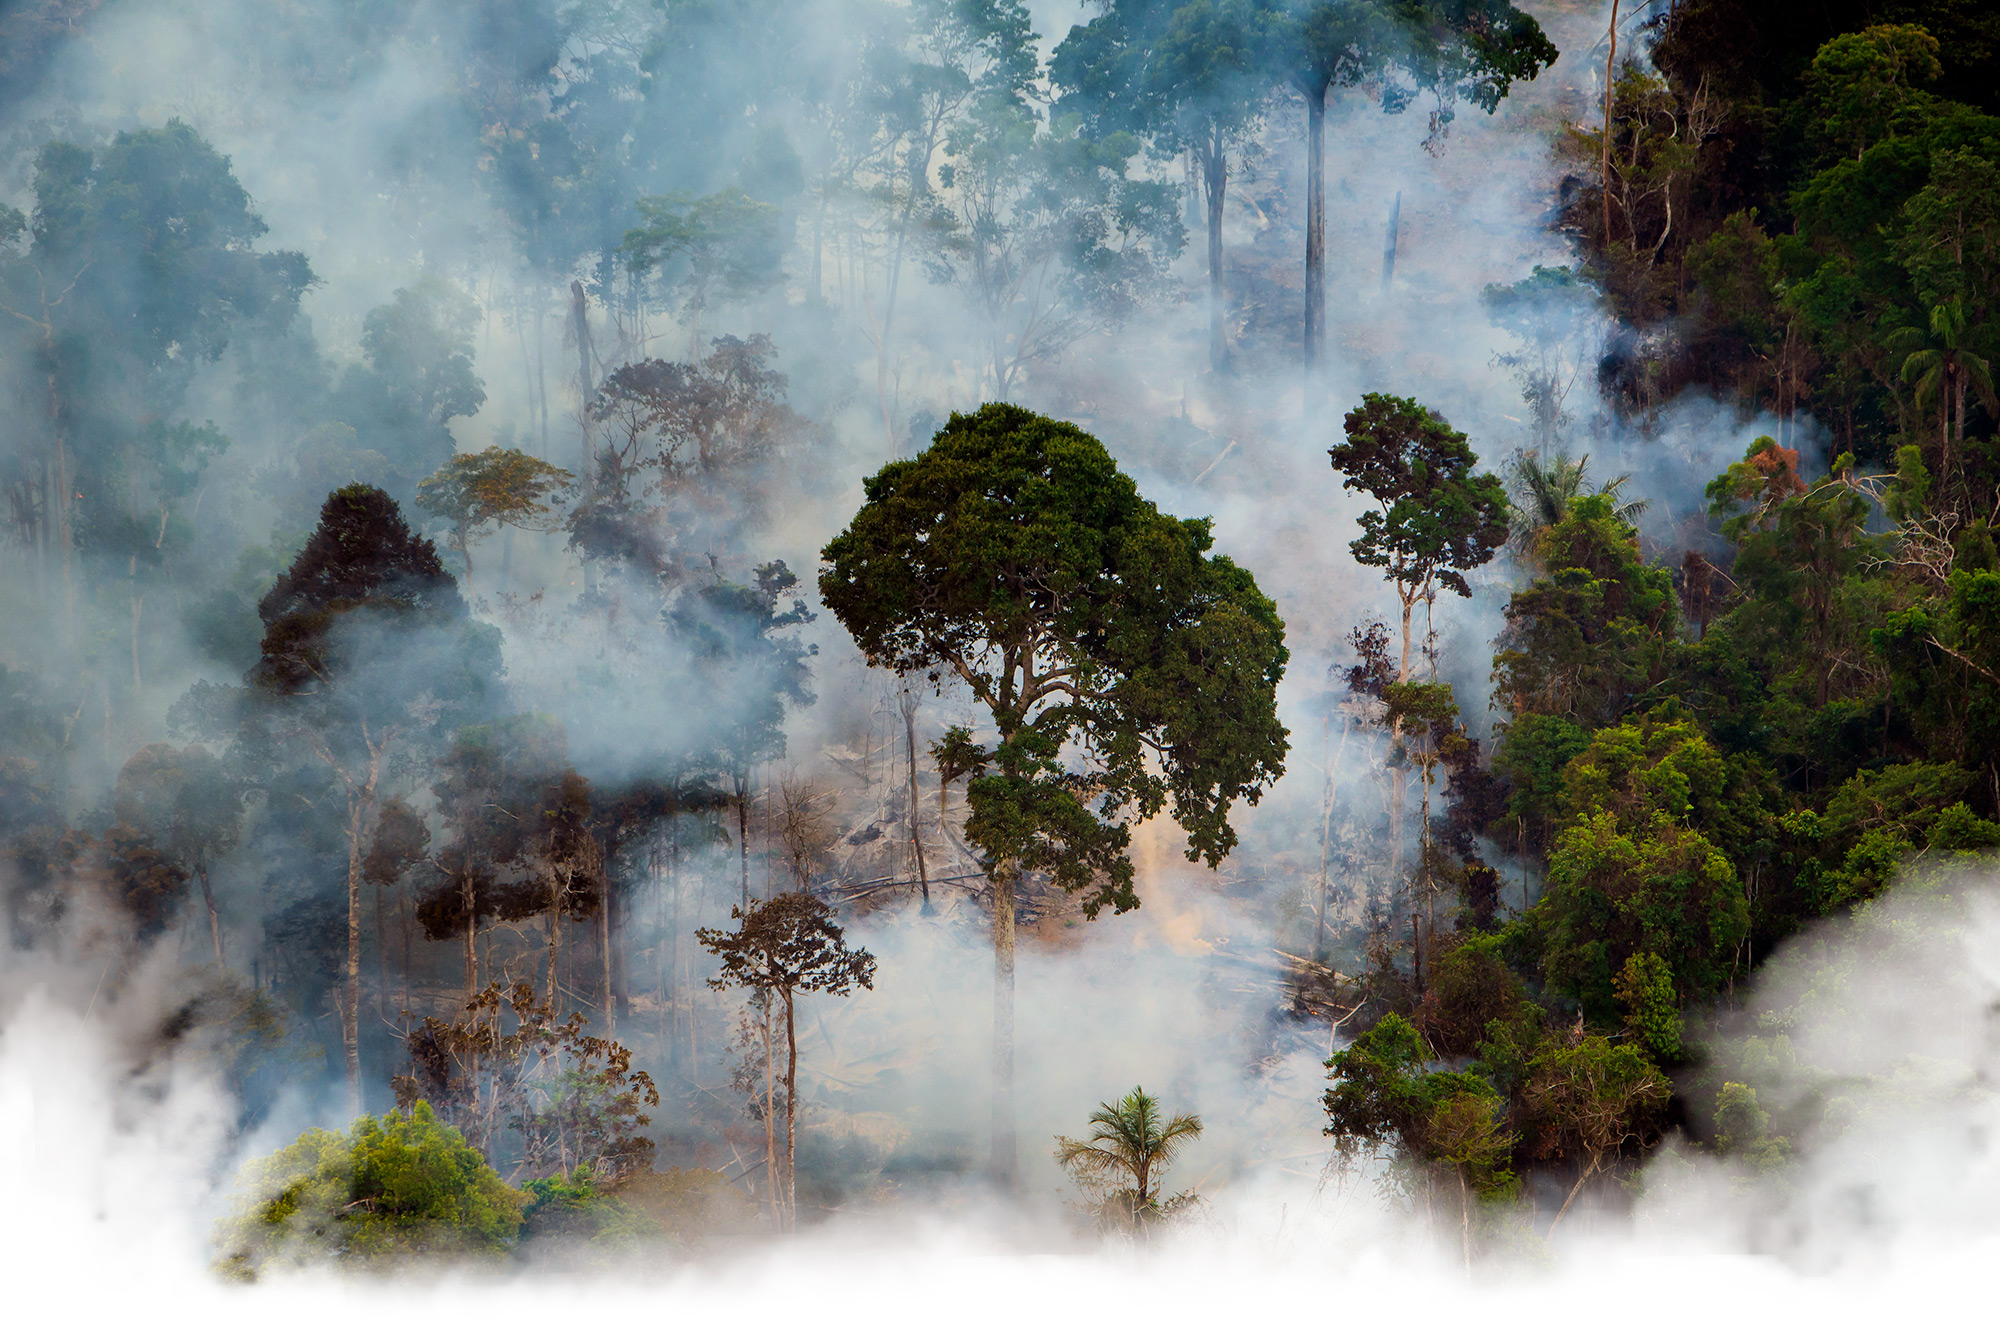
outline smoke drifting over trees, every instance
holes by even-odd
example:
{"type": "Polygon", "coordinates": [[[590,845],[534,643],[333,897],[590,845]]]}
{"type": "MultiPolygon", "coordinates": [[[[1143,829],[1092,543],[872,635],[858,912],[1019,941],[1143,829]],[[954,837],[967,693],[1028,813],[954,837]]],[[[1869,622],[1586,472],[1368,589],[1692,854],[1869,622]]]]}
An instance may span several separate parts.
{"type": "MultiPolygon", "coordinates": [[[[1949,1125],[1985,1113],[1976,1075],[1829,1051],[1827,1014],[1982,1072],[1984,1049],[1909,1036],[1929,1002],[1972,1013],[1991,946],[1979,882],[2000,844],[2000,114],[1993,24],[1965,5],[1623,4],[1473,0],[913,0],[80,3],[0,6],[0,729],[0,1070],[49,1077],[37,1032],[75,1032],[77,1078],[116,1123],[179,1136],[215,1272],[245,1281],[301,1269],[582,1268],[710,1253],[745,1236],[989,1208],[996,1235],[1213,1253],[1232,1217],[1368,1194],[1367,1225],[1468,1272],[1734,1198],[1798,1220],[1857,1166],[1857,1125],[1916,1154],[1914,1098],[1949,1125]],[[1883,959],[1894,994],[1871,1002],[1827,958],[1883,959]]],[[[1838,1256],[1847,1240],[1800,1220],[1801,1247],[1838,1256]]]]}

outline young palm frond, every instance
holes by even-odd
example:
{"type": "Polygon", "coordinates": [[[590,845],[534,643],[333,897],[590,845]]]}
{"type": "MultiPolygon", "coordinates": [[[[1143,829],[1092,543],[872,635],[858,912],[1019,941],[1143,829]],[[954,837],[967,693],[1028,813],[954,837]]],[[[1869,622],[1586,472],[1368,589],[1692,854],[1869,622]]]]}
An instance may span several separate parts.
{"type": "Polygon", "coordinates": [[[1158,1194],[1161,1177],[1185,1145],[1201,1135],[1204,1127],[1199,1116],[1185,1113],[1164,1119],[1159,1101],[1137,1087],[1116,1103],[1103,1103],[1091,1117],[1092,1132],[1087,1141],[1058,1136],[1056,1159],[1085,1188],[1098,1196],[1101,1212],[1136,1228],[1164,1211],[1158,1194]]]}
{"type": "MultiPolygon", "coordinates": [[[[1588,480],[1588,454],[1576,459],[1561,451],[1545,462],[1536,454],[1522,453],[1513,460],[1508,479],[1513,508],[1508,547],[1519,557],[1530,560],[1541,535],[1567,518],[1574,500],[1591,492],[1588,480]]],[[[1632,478],[1627,472],[1597,487],[1595,493],[1614,500],[1614,515],[1630,524],[1650,507],[1646,499],[1620,500],[1620,493],[1632,478]]]]}

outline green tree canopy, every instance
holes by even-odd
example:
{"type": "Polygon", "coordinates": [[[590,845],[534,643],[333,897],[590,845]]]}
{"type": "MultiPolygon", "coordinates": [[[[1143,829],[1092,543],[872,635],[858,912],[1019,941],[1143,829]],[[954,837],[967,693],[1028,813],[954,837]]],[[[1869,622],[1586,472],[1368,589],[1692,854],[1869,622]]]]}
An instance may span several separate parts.
{"type": "Polygon", "coordinates": [[[417,486],[417,505],[450,525],[450,548],[464,559],[468,580],[472,571],[471,546],[493,527],[510,525],[530,530],[551,531],[562,522],[548,500],[568,490],[574,482],[573,474],[517,450],[494,446],[477,453],[457,455],[417,486]]]}
{"type": "Polygon", "coordinates": [[[1372,503],[1360,518],[1361,534],[1349,547],[1362,566],[1386,570],[1401,603],[1403,643],[1397,679],[1408,680],[1411,659],[1411,617],[1416,603],[1430,600],[1438,587],[1469,598],[1465,573],[1488,562],[1506,539],[1508,504],[1502,482],[1491,473],[1474,473],[1477,460],[1465,436],[1437,414],[1412,399],[1370,392],[1345,419],[1345,440],[1328,450],[1334,469],[1343,474],[1343,489],[1363,493],[1372,503]]]}

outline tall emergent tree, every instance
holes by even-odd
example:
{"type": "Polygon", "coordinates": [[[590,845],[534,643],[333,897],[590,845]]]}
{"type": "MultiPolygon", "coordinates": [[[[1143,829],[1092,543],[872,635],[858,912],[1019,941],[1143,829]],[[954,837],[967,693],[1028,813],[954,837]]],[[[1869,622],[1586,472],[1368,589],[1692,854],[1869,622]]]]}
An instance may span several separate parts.
{"type": "Polygon", "coordinates": [[[696,931],[697,938],[721,963],[721,974],[709,983],[719,990],[735,985],[764,993],[779,1002],[784,1018],[787,1061],[784,1079],[786,1140],[782,1165],[783,1189],[777,1188],[779,1168],[772,1140],[774,1125],[766,1108],[767,1164],[775,1201],[782,1199],[780,1222],[796,1229],[797,1044],[795,1014],[797,992],[843,995],[858,987],[872,989],[876,962],[870,951],[845,946],[843,929],[834,921],[831,908],[805,892],[792,892],[746,907],[732,907],[731,917],[740,923],[733,932],[707,928],[696,931]]]}
{"type": "Polygon", "coordinates": [[[1381,76],[1383,110],[1400,113],[1419,92],[1434,98],[1426,147],[1440,144],[1461,98],[1493,114],[1515,80],[1532,80],[1559,55],[1536,21],[1507,0],[1267,0],[1280,16],[1270,27],[1273,65],[1306,103],[1308,126],[1308,188],[1306,242],[1304,357],[1308,377],[1315,370],[1325,325],[1324,234],[1324,127],[1327,96],[1333,88],[1353,86],[1381,76]]]}
{"type": "Polygon", "coordinates": [[[330,770],[347,802],[347,959],[341,1007],[349,1097],[358,1106],[360,1095],[358,1028],[363,862],[393,751],[476,710],[498,671],[498,633],[469,619],[463,599],[430,541],[412,534],[393,499],[377,488],[356,484],[329,495],[318,526],[298,556],[258,605],[265,630],[258,663],[245,676],[253,705],[247,716],[269,742],[301,744],[330,770]]]}
{"type": "Polygon", "coordinates": [[[1397,681],[1408,682],[1412,662],[1412,613],[1419,602],[1429,605],[1439,588],[1470,597],[1464,574],[1488,562],[1507,538],[1508,503],[1503,483],[1492,473],[1474,473],[1477,459],[1466,437],[1441,416],[1412,399],[1371,392],[1345,419],[1346,440],[1328,449],[1333,468],[1344,475],[1343,489],[1364,493],[1373,504],[1360,518],[1361,534],[1349,547],[1359,565],[1386,570],[1401,605],[1401,645],[1397,681]]]}
{"type": "Polygon", "coordinates": [[[865,483],[865,504],[825,549],[819,592],[874,666],[961,679],[990,715],[999,743],[978,755],[982,772],[969,783],[968,839],[979,848],[992,890],[995,958],[993,1169],[1001,1183],[1013,1182],[1015,1149],[1012,1103],[1015,897],[1022,875],[1037,871],[1066,891],[1086,891],[1085,914],[1138,907],[1128,849],[1132,823],[1168,807],[1188,835],[1188,857],[1217,865],[1237,841],[1227,815],[1238,798],[1253,802],[1282,774],[1288,739],[1276,715],[1275,693],[1287,659],[1281,620],[1248,572],[1214,555],[1208,519],[1173,519],[1142,498],[1099,441],[1075,427],[1008,404],[988,404],[972,414],[955,414],[918,458],[892,463],[865,483]]]}

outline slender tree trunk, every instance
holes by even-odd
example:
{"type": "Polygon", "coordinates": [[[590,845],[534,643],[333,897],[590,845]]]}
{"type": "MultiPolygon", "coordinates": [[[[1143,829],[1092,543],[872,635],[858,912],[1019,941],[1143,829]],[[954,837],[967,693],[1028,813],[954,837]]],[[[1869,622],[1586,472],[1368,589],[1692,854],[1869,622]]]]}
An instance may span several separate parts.
{"type": "Polygon", "coordinates": [[[613,897],[610,879],[607,875],[603,880],[602,897],[599,910],[599,938],[602,966],[602,1011],[607,1029],[607,1036],[616,1037],[616,1011],[614,1007],[614,983],[613,979],[611,914],[613,897]]]}
{"type": "Polygon", "coordinates": [[[209,922],[214,960],[219,965],[223,964],[224,958],[219,922],[219,916],[213,896],[206,856],[202,855],[196,859],[196,871],[201,884],[204,902],[209,922]]]}
{"type": "Polygon", "coordinates": [[[928,916],[934,913],[930,898],[926,862],[920,831],[918,808],[919,793],[916,762],[914,720],[916,709],[915,697],[905,688],[900,707],[905,721],[908,767],[909,832],[922,896],[922,914],[928,916]]]}
{"type": "Polygon", "coordinates": [[[1612,241],[1611,160],[1614,67],[1617,49],[1617,34],[1620,0],[1613,0],[1608,36],[1608,49],[1604,75],[1602,132],[1601,137],[1601,183],[1603,244],[1607,252],[1612,241]]]}
{"type": "Polygon", "coordinates": [[[129,598],[130,607],[129,628],[131,662],[134,686],[135,703],[143,688],[140,648],[140,631],[144,596],[136,590],[136,555],[130,559],[130,577],[133,589],[129,598]]]}
{"type": "Polygon", "coordinates": [[[748,857],[748,827],[747,804],[749,785],[748,772],[738,772],[735,782],[735,792],[739,831],[739,849],[742,905],[747,912],[750,900],[748,857]]]}
{"type": "Polygon", "coordinates": [[[376,884],[374,888],[374,907],[377,939],[378,987],[376,1010],[379,1019],[386,1024],[388,1020],[387,1006],[389,991],[387,960],[389,955],[388,928],[385,912],[385,897],[382,885],[376,884]]]}
{"type": "Polygon", "coordinates": [[[402,1009],[407,1012],[412,1006],[411,988],[412,984],[412,917],[406,883],[399,881],[398,888],[399,915],[402,935],[402,1009]]]}
{"type": "Polygon", "coordinates": [[[1397,190],[1394,198],[1385,237],[1382,276],[1382,291],[1385,296],[1391,292],[1393,282],[1399,241],[1401,191],[1397,190]]]}
{"type": "Polygon", "coordinates": [[[462,908],[466,917],[463,936],[466,992],[468,1002],[478,991],[478,968],[476,944],[476,884],[472,870],[468,868],[461,873],[462,908]]]}
{"type": "Polygon", "coordinates": [[[1323,958],[1326,918],[1330,898],[1329,861],[1331,816],[1337,796],[1337,767],[1344,755],[1352,725],[1352,714],[1344,719],[1342,740],[1338,749],[1330,758],[1327,766],[1320,835],[1320,860],[1318,882],[1318,907],[1316,920],[1313,957],[1317,962],[1323,958]]]}
{"type": "MultiPolygon", "coordinates": [[[[1405,832],[1406,769],[1399,766],[1390,770],[1391,788],[1392,855],[1391,878],[1392,885],[1400,885],[1403,871],[1405,832]]],[[[1415,597],[1402,595],[1401,626],[1402,650],[1397,673],[1397,684],[1405,684],[1409,681],[1412,650],[1412,620],[1415,597]]],[[[1391,750],[1399,744],[1402,736],[1402,721],[1399,717],[1391,725],[1391,750]]]]}
{"type": "Polygon", "coordinates": [[[1209,275],[1209,348],[1212,370],[1219,372],[1228,369],[1229,357],[1225,330],[1226,306],[1224,271],[1223,226],[1228,178],[1228,164],[1219,127],[1212,125],[1200,152],[1207,217],[1207,248],[1209,275]]]}
{"type": "Polygon", "coordinates": [[[995,955],[993,1044],[992,1172],[996,1186],[1007,1191],[1014,1190],[1016,1174],[1016,1134],[1014,1109],[1015,900],[1020,871],[1018,863],[1010,860],[1002,865],[994,880],[993,932],[995,955]]]}
{"type": "Polygon", "coordinates": [[[1578,1195],[1584,1184],[1597,1169],[1599,1159],[1593,1158],[1578,1177],[1550,1225],[1544,1238],[1545,1242],[1552,1239],[1555,1229],[1578,1195]]]}
{"type": "Polygon", "coordinates": [[[765,1129],[767,1190],[771,1203],[774,1227],[783,1231],[784,1218],[780,1180],[781,1170],[777,1154],[775,1135],[775,1105],[774,1034],[772,1030],[770,992],[760,992],[763,1002],[761,1020],[766,1069],[765,1085],[764,1124],[765,1129]]]}
{"type": "Polygon", "coordinates": [[[1308,134],[1305,308],[1303,335],[1303,358],[1305,378],[1305,407],[1309,413],[1316,401],[1315,387],[1325,323],[1325,234],[1324,136],[1326,85],[1305,92],[1308,115],[1308,134]]]}
{"type": "Polygon", "coordinates": [[[797,1224],[796,1179],[797,1068],[797,1044],[795,1026],[795,998],[791,988],[784,988],[783,995],[788,1058],[786,1076],[786,1136],[785,1159],[786,1185],[786,1229],[795,1233],[797,1224]]]}
{"type": "Polygon", "coordinates": [[[565,884],[563,876],[552,877],[551,899],[547,937],[546,995],[551,1006],[556,1005],[558,974],[558,956],[565,884]]]}
{"type": "Polygon", "coordinates": [[[573,280],[570,287],[572,320],[579,358],[579,414],[581,438],[577,477],[585,495],[592,495],[592,445],[590,423],[590,407],[594,392],[593,376],[591,370],[592,346],[587,313],[587,299],[580,281],[573,280]]]}
{"type": "Polygon", "coordinates": [[[361,845],[371,783],[350,796],[349,858],[347,883],[348,895],[347,956],[342,1001],[343,1048],[351,1119],[361,1114],[361,1095],[358,1051],[361,933],[361,845]]]}

